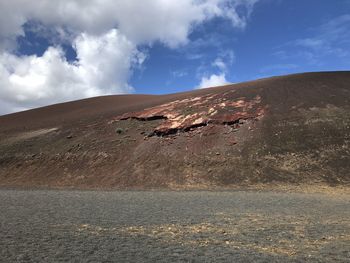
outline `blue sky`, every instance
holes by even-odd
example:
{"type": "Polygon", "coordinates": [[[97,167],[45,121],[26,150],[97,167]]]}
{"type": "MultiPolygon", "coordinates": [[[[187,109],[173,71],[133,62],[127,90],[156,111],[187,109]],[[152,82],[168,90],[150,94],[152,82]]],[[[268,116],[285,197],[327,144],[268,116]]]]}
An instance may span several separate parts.
{"type": "Polygon", "coordinates": [[[156,94],[172,93],[228,83],[235,83],[265,77],[299,72],[349,70],[350,66],[350,0],[184,0],[174,1],[146,0],[142,2],[131,0],[127,4],[121,0],[112,1],[106,0],[104,5],[94,1],[84,5],[76,0],[58,1],[38,0],[37,6],[21,0],[0,2],[0,108],[0,114],[13,112],[64,101],[108,94],[137,93],[156,94]]]}
{"type": "Polygon", "coordinates": [[[191,89],[197,85],[203,73],[208,74],[219,74],[220,70],[211,64],[220,56],[227,64],[226,79],[230,82],[240,82],[270,76],[311,71],[350,70],[350,1],[308,0],[286,0],[276,1],[270,0],[257,3],[244,31],[232,27],[229,21],[222,19],[216,19],[208,22],[195,29],[189,37],[191,41],[188,45],[176,50],[172,50],[161,45],[154,45],[149,51],[149,56],[142,70],[136,71],[131,80],[132,85],[137,87],[137,91],[143,93],[163,93],[183,91],[191,89]],[[308,41],[321,42],[319,48],[297,42],[303,40],[308,41]],[[336,36],[329,37],[339,26],[344,28],[343,36],[336,36]],[[234,52],[234,61],[227,61],[227,52],[234,52]],[[203,45],[198,46],[194,43],[203,40],[203,45]],[[340,22],[333,27],[328,25],[336,21],[340,22]],[[190,58],[194,54],[199,54],[198,58],[190,58]],[[344,37],[344,41],[338,41],[338,37],[344,37]]]}

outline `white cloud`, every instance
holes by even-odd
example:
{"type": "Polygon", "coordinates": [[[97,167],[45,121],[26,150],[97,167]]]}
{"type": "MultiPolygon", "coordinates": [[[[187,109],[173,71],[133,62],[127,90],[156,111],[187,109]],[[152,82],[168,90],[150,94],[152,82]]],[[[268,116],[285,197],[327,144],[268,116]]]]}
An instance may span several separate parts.
{"type": "Polygon", "coordinates": [[[234,27],[244,28],[254,5],[259,0],[145,0],[141,1],[135,0],[92,0],[88,1],[82,0],[36,0],[35,4],[27,0],[14,0],[10,1],[0,1],[0,39],[10,39],[24,34],[22,27],[25,22],[35,20],[47,25],[59,28],[68,28],[75,32],[85,32],[95,35],[99,35],[112,28],[117,27],[121,34],[125,35],[128,39],[137,44],[148,43],[159,40],[171,47],[175,47],[188,41],[187,36],[194,26],[212,18],[218,16],[230,19],[234,27]],[[244,9],[246,12],[237,12],[238,8],[244,9]]]}
{"type": "Polygon", "coordinates": [[[222,2],[218,5],[221,5],[220,11],[222,16],[227,18],[230,19],[234,27],[235,27],[243,29],[247,26],[247,21],[253,10],[254,5],[260,0],[237,0],[235,1],[220,1],[222,2]],[[243,15],[238,13],[237,10],[238,6],[239,7],[246,11],[243,15]]]}
{"type": "Polygon", "coordinates": [[[217,58],[212,64],[213,66],[218,67],[221,71],[225,71],[227,70],[227,66],[225,62],[224,62],[222,58],[217,58]]]}
{"type": "Polygon", "coordinates": [[[29,107],[62,101],[106,94],[131,92],[132,88],[127,83],[129,71],[133,63],[142,63],[142,54],[136,50],[135,46],[115,29],[112,30],[101,36],[91,36],[87,34],[82,34],[76,38],[73,45],[77,53],[77,61],[74,63],[67,62],[62,51],[59,47],[49,47],[43,55],[39,57],[35,55],[31,56],[23,56],[19,57],[8,53],[3,53],[0,57],[0,80],[1,98],[16,105],[22,105],[29,107]]]}
{"type": "Polygon", "coordinates": [[[221,17],[231,20],[234,27],[244,29],[254,5],[259,0],[145,0],[141,1],[135,0],[59,0],[55,1],[45,0],[36,0],[34,5],[32,1],[24,0],[12,0],[10,1],[0,1],[0,101],[4,102],[0,110],[0,114],[17,110],[80,98],[113,93],[125,93],[132,92],[133,88],[129,86],[128,79],[133,70],[135,65],[139,65],[144,61],[145,55],[137,50],[140,45],[151,45],[157,40],[171,48],[176,48],[189,42],[188,36],[195,26],[216,17],[221,17]],[[16,52],[16,38],[24,35],[23,26],[29,22],[33,23],[39,33],[47,30],[48,34],[43,34],[56,44],[48,48],[42,56],[18,56],[16,52]],[[73,63],[68,63],[60,46],[62,42],[72,45],[77,53],[77,61],[73,63]],[[5,103],[13,106],[4,108],[5,103]]]}
{"type": "Polygon", "coordinates": [[[224,50],[226,51],[222,51],[216,59],[212,62],[212,66],[215,67],[216,67],[223,72],[225,72],[229,69],[227,68],[232,65],[235,59],[235,55],[233,51],[231,50],[224,50]]]}
{"type": "MultiPolygon", "coordinates": [[[[204,88],[216,86],[219,86],[227,84],[228,82],[226,78],[226,74],[229,70],[229,66],[231,66],[235,60],[235,56],[233,51],[231,50],[226,50],[222,52],[221,52],[217,58],[211,63],[211,67],[213,67],[221,73],[217,74],[208,74],[208,73],[204,71],[201,73],[197,73],[197,77],[200,77],[200,83],[196,88],[195,86],[196,89],[200,88],[204,88]]],[[[207,66],[201,66],[198,70],[198,71],[202,71],[202,70],[207,68],[207,66]]]]}
{"type": "Polygon", "coordinates": [[[217,75],[215,74],[210,75],[212,76],[206,77],[202,77],[201,81],[198,87],[197,88],[199,89],[211,87],[220,86],[227,84],[228,84],[228,81],[226,79],[225,73],[222,73],[217,75]]]}

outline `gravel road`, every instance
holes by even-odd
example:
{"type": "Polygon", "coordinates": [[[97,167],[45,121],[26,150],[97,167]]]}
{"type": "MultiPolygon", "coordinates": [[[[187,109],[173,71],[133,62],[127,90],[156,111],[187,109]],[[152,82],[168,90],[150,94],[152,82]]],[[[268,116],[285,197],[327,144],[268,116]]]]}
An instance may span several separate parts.
{"type": "Polygon", "coordinates": [[[200,262],[350,262],[350,195],[333,196],[313,194],[241,191],[223,191],[219,192],[199,191],[102,191],[6,190],[2,189],[0,193],[0,262],[200,262]]]}

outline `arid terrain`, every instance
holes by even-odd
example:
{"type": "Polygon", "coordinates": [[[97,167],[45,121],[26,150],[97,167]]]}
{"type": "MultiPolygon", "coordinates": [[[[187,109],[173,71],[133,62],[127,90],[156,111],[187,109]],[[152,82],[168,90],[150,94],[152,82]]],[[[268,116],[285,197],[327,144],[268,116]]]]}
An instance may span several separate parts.
{"type": "Polygon", "coordinates": [[[274,192],[238,191],[80,191],[35,190],[31,191],[7,190],[0,190],[0,234],[0,262],[349,262],[350,254],[350,202],[349,195],[330,196],[322,194],[281,193],[274,192]]]}
{"type": "Polygon", "coordinates": [[[168,95],[124,95],[100,97],[54,105],[0,117],[0,186],[32,188],[127,189],[161,188],[180,189],[211,189],[241,186],[268,185],[302,185],[349,186],[350,179],[350,72],[324,72],[299,74],[265,79],[249,82],[168,95]]]}
{"type": "Polygon", "coordinates": [[[100,97],[54,105],[0,117],[0,262],[253,262],[348,262],[350,255],[350,72],[326,72],[298,74],[169,95],[124,95],[100,97]]]}

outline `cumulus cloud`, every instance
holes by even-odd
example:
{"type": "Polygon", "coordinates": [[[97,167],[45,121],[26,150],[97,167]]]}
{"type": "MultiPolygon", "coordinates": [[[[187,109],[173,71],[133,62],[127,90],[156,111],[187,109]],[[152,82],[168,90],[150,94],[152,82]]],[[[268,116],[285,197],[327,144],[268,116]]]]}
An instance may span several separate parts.
{"type": "Polygon", "coordinates": [[[235,58],[234,52],[231,50],[227,50],[223,52],[221,52],[220,56],[215,59],[211,64],[211,66],[217,69],[221,73],[217,74],[211,74],[203,73],[199,85],[194,88],[198,89],[224,85],[229,83],[226,78],[226,74],[228,71],[230,65],[234,62],[235,58]]]}
{"type": "Polygon", "coordinates": [[[34,4],[26,0],[0,1],[0,35],[2,39],[6,38],[10,39],[24,34],[22,26],[26,22],[30,20],[40,21],[41,23],[59,28],[68,28],[76,32],[86,32],[90,34],[99,35],[112,28],[116,28],[129,39],[135,43],[150,43],[158,40],[170,46],[175,47],[188,41],[187,37],[193,26],[215,17],[222,17],[230,19],[235,27],[244,28],[254,5],[259,0],[179,0],[175,1],[169,0],[146,0],[140,1],[132,0],[128,1],[120,0],[93,0],[89,1],[79,0],[59,0],[55,1],[43,0],[37,0],[34,4]],[[238,8],[246,11],[238,13],[238,8]]]}
{"type": "Polygon", "coordinates": [[[222,58],[218,58],[211,64],[214,66],[218,67],[221,71],[225,71],[227,70],[227,66],[225,62],[224,62],[222,58]]]}
{"type": "MultiPolygon", "coordinates": [[[[1,113],[75,99],[105,94],[128,93],[134,91],[127,82],[135,66],[142,64],[146,56],[138,50],[140,46],[150,45],[158,41],[171,48],[176,48],[187,43],[189,34],[195,26],[216,17],[222,17],[231,21],[234,27],[243,29],[257,0],[146,0],[142,1],[132,0],[128,1],[120,0],[59,0],[55,1],[43,0],[36,0],[35,4],[27,0],[14,0],[10,1],[0,1],[0,102],[2,101],[1,113]],[[46,50],[42,56],[35,55],[29,56],[18,55],[16,48],[16,41],[19,36],[25,36],[24,25],[31,23],[37,27],[37,32],[48,31],[47,37],[55,38],[54,44],[46,50]],[[68,62],[61,47],[62,42],[70,44],[75,50],[77,54],[77,60],[73,62],[68,62]],[[7,108],[3,105],[13,105],[7,108]]],[[[218,79],[222,79],[225,75],[220,74],[218,79]]]]}
{"type": "Polygon", "coordinates": [[[71,64],[67,61],[61,48],[57,47],[49,47],[42,56],[17,56],[6,52],[0,55],[0,80],[1,98],[13,104],[18,104],[28,107],[55,102],[114,93],[127,93],[133,90],[127,83],[128,76],[130,67],[135,63],[142,63],[143,56],[130,41],[118,33],[117,29],[113,29],[103,35],[99,36],[93,36],[83,33],[76,38],[73,44],[77,54],[77,61],[71,64]]]}
{"type": "Polygon", "coordinates": [[[226,79],[225,73],[220,73],[222,74],[212,74],[211,76],[207,77],[202,77],[201,81],[198,87],[196,87],[200,89],[210,87],[221,86],[229,83],[228,82],[226,79]]]}

